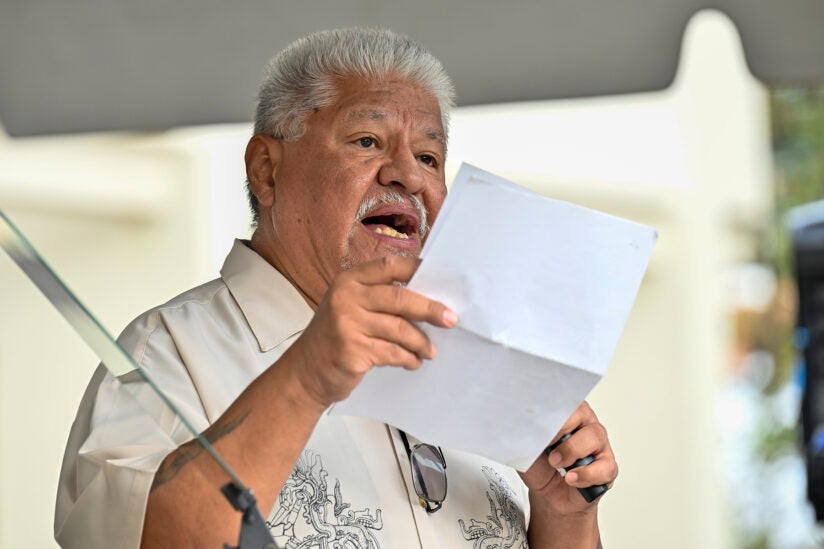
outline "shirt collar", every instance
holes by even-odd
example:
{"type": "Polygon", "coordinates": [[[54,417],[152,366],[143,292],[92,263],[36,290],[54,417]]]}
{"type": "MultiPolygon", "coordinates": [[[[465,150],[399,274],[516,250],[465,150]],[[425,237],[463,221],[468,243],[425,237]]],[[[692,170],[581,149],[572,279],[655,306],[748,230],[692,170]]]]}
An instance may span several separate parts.
{"type": "Polygon", "coordinates": [[[233,247],[228,255],[220,272],[223,279],[233,297],[239,306],[258,342],[261,352],[267,352],[304,329],[313,316],[313,312],[301,295],[282,274],[247,245],[249,241],[235,240],[233,247]]]}

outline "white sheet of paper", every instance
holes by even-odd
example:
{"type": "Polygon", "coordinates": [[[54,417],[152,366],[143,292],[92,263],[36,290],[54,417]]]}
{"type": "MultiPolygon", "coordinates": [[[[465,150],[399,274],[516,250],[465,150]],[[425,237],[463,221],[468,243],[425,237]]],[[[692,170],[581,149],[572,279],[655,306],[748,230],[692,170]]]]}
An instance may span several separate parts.
{"type": "Polygon", "coordinates": [[[423,261],[407,288],[449,305],[459,316],[458,326],[450,330],[421,325],[437,348],[437,357],[415,372],[387,366],[370,371],[348,399],[335,405],[330,413],[368,417],[388,423],[430,443],[475,453],[525,471],[606,372],[644,274],[658,233],[651,228],[565,202],[546,198],[477,168],[463,164],[421,255],[423,261]]]}

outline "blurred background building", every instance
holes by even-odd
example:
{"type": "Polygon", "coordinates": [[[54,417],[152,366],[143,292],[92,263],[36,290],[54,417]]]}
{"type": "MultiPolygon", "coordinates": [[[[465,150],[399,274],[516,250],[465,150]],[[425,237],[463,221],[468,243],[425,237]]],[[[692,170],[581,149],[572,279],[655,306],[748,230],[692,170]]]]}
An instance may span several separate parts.
{"type": "MultiPolygon", "coordinates": [[[[458,107],[453,119],[448,180],[465,161],[546,194],[657,227],[660,240],[609,372],[590,398],[609,432],[622,471],[615,488],[600,504],[605,546],[620,548],[818,547],[822,540],[805,497],[805,478],[797,442],[799,386],[794,377],[797,352],[792,348],[795,305],[783,215],[792,206],[824,195],[824,97],[821,92],[767,88],[750,74],[735,24],[719,11],[703,11],[691,19],[684,33],[676,79],[665,91],[458,107]]],[[[234,238],[249,236],[249,217],[245,201],[243,152],[252,127],[250,123],[185,127],[153,132],[112,132],[0,138],[0,205],[82,300],[114,334],[119,332],[134,316],[192,286],[214,278],[234,238]]],[[[53,504],[65,440],[78,403],[98,360],[7,257],[0,256],[0,547],[52,547],[53,504]]]]}

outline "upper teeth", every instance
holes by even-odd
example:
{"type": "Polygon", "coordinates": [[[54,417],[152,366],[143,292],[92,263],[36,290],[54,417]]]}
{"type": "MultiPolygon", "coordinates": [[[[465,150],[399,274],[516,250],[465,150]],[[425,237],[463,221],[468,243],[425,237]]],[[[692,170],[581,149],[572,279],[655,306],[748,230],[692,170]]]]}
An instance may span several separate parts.
{"type": "Polygon", "coordinates": [[[393,228],[389,227],[377,227],[374,232],[385,235],[397,238],[406,239],[410,237],[403,233],[397,231],[393,228]]]}

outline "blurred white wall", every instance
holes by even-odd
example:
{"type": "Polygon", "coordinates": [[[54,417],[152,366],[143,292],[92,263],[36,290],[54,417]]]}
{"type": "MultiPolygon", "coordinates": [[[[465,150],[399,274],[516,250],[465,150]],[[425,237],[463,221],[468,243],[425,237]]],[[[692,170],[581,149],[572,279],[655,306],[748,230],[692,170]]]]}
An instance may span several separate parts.
{"type": "MultiPolygon", "coordinates": [[[[766,93],[747,71],[736,32],[727,18],[713,11],[697,15],[686,32],[678,81],[669,91],[643,95],[458,109],[454,117],[448,172],[453,175],[460,161],[468,161],[553,197],[569,200],[657,227],[660,235],[652,263],[610,370],[591,398],[611,437],[622,470],[617,485],[601,504],[605,545],[621,548],[724,548],[730,546],[717,455],[719,436],[714,409],[730,346],[721,275],[731,263],[752,254],[751,229],[770,206],[770,160],[766,93]]],[[[250,125],[179,129],[161,134],[69,136],[20,140],[0,139],[0,204],[110,331],[117,333],[133,316],[191,286],[214,277],[233,238],[248,236],[242,157],[250,125]]],[[[97,361],[4,254],[0,258],[0,547],[51,547],[54,495],[65,438],[87,380],[97,361]]]]}

